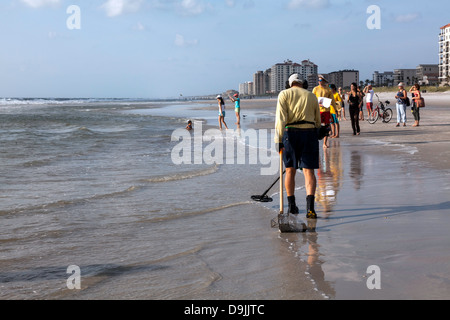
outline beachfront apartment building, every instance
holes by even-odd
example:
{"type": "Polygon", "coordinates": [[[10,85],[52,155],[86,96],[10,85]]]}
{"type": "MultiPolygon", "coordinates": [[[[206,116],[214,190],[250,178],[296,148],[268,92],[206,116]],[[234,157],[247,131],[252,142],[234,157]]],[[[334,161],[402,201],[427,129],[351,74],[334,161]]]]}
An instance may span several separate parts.
{"type": "Polygon", "coordinates": [[[313,74],[318,75],[318,66],[309,60],[304,60],[300,63],[295,63],[291,60],[287,60],[282,63],[278,63],[272,66],[271,71],[270,84],[270,93],[276,93],[280,92],[286,88],[286,83],[288,80],[290,75],[294,73],[299,73],[304,79],[308,79],[308,75],[309,76],[313,74]]]}
{"type": "Polygon", "coordinates": [[[267,94],[277,94],[286,88],[286,83],[288,80],[290,75],[294,73],[298,73],[311,84],[311,83],[315,84],[317,82],[318,66],[309,60],[304,60],[300,63],[296,63],[289,59],[281,63],[277,63],[265,71],[258,71],[253,74],[253,81],[249,81],[244,83],[239,84],[239,91],[241,95],[254,95],[259,96],[267,94]]]}
{"type": "Polygon", "coordinates": [[[270,83],[271,69],[267,69],[266,71],[257,71],[253,76],[253,81],[254,85],[253,87],[254,91],[253,94],[259,96],[263,95],[270,92],[270,83]]]}
{"type": "Polygon", "coordinates": [[[243,96],[250,95],[254,95],[254,91],[253,93],[254,87],[254,83],[250,81],[244,83],[241,83],[239,86],[239,94],[243,96]]]}
{"type": "Polygon", "coordinates": [[[354,83],[359,84],[359,71],[357,70],[342,70],[338,71],[332,72],[328,74],[328,80],[330,84],[335,84],[338,89],[340,87],[345,88],[350,88],[351,84],[354,83]]]}
{"type": "Polygon", "coordinates": [[[265,89],[264,72],[262,71],[258,71],[253,75],[254,91],[254,95],[260,96],[265,94],[265,89]]]}
{"type": "Polygon", "coordinates": [[[381,73],[377,71],[375,71],[373,75],[373,82],[374,86],[378,87],[385,86],[393,86],[394,84],[394,72],[388,71],[381,73]]]}
{"type": "Polygon", "coordinates": [[[374,86],[378,87],[383,86],[396,86],[398,83],[403,82],[408,86],[417,83],[421,85],[434,85],[438,84],[439,70],[439,65],[435,64],[420,64],[414,69],[397,69],[393,72],[386,72],[382,73],[375,71],[373,75],[373,82],[374,86]]]}
{"type": "Polygon", "coordinates": [[[440,29],[439,38],[439,80],[441,84],[450,84],[450,27],[450,23],[440,29]]]}
{"type": "Polygon", "coordinates": [[[404,86],[410,86],[418,82],[418,79],[416,73],[417,73],[417,69],[396,69],[395,68],[393,77],[394,79],[394,85],[397,85],[402,82],[406,85],[404,86]]]}
{"type": "Polygon", "coordinates": [[[439,65],[437,64],[420,64],[416,69],[416,76],[418,80],[419,85],[435,85],[439,84],[439,65]]]}

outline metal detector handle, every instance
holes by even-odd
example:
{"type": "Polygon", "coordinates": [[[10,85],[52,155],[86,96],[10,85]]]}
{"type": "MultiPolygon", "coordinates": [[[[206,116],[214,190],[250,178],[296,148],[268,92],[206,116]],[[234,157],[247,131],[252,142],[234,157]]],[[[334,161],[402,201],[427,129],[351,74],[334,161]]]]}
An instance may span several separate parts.
{"type": "Polygon", "coordinates": [[[284,192],[283,183],[284,185],[283,176],[283,151],[281,148],[280,153],[280,214],[283,214],[284,208],[284,192]]]}

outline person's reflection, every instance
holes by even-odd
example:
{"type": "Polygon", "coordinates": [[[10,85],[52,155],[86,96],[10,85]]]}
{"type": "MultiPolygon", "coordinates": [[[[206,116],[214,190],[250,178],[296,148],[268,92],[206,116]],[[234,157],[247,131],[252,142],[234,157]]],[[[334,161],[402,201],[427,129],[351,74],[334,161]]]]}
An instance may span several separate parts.
{"type": "Polygon", "coordinates": [[[325,280],[325,274],[323,270],[322,266],[324,262],[320,258],[321,255],[319,251],[320,247],[317,241],[318,239],[318,233],[316,232],[316,228],[317,220],[307,219],[307,225],[308,231],[304,235],[304,240],[307,246],[307,257],[308,271],[310,275],[314,281],[316,285],[316,289],[323,294],[330,298],[335,297],[335,291],[331,283],[325,280]]]}
{"type": "Polygon", "coordinates": [[[361,188],[362,183],[363,171],[362,162],[362,158],[359,152],[357,151],[352,151],[350,159],[350,176],[353,180],[355,189],[358,190],[361,188]]]}
{"type": "Polygon", "coordinates": [[[243,137],[242,136],[242,132],[240,124],[238,124],[236,130],[236,136],[239,138],[243,137]]]}
{"type": "Polygon", "coordinates": [[[337,200],[337,195],[340,189],[342,182],[343,171],[342,166],[342,151],[339,144],[337,142],[332,149],[324,150],[320,168],[318,171],[317,187],[316,196],[316,201],[321,204],[326,215],[331,212],[332,212],[337,200]]]}

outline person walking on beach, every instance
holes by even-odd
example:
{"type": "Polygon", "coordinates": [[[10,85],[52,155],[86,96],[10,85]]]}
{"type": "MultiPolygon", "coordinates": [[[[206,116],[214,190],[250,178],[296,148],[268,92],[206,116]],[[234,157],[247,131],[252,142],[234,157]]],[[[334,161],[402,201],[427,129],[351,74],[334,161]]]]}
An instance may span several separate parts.
{"type": "Polygon", "coordinates": [[[420,90],[420,84],[416,84],[410,89],[410,93],[412,93],[412,98],[413,102],[412,109],[412,113],[414,117],[416,123],[412,126],[415,127],[419,126],[420,118],[420,109],[419,105],[422,98],[420,90]]]}
{"type": "Polygon", "coordinates": [[[360,92],[356,83],[352,83],[351,86],[351,90],[348,94],[349,111],[350,115],[353,132],[353,135],[360,135],[359,115],[361,106],[362,106],[363,100],[360,92]]]}
{"type": "Polygon", "coordinates": [[[368,118],[370,119],[371,116],[373,111],[373,101],[374,91],[371,85],[367,85],[363,90],[363,92],[366,96],[366,106],[368,113],[368,118]]]}
{"type": "Polygon", "coordinates": [[[331,117],[332,117],[331,122],[332,133],[331,138],[339,138],[340,134],[340,124],[338,118],[338,111],[341,105],[342,100],[339,94],[335,85],[331,83],[330,88],[331,90],[336,103],[336,109],[335,109],[331,107],[330,109],[331,117]]]}
{"type": "Polygon", "coordinates": [[[240,101],[239,94],[235,94],[233,97],[229,96],[230,100],[235,103],[235,112],[237,121],[236,124],[239,125],[240,125],[240,101]]]}
{"type": "MultiPolygon", "coordinates": [[[[336,106],[333,94],[332,95],[331,89],[328,88],[328,81],[321,75],[319,75],[318,78],[319,85],[314,88],[312,92],[317,98],[327,98],[332,100],[331,103],[330,108],[326,108],[320,105],[320,111],[322,124],[325,126],[331,126],[331,114],[330,109],[336,106]]],[[[324,149],[328,148],[328,137],[326,136],[323,141],[323,147],[324,149]]]]}
{"type": "Polygon", "coordinates": [[[227,125],[224,119],[225,119],[226,112],[225,111],[225,103],[221,95],[218,95],[216,98],[218,102],[219,110],[219,126],[221,131],[222,129],[222,122],[226,129],[228,129],[227,125]]]}
{"type": "Polygon", "coordinates": [[[395,95],[395,99],[397,99],[396,107],[397,115],[397,123],[396,127],[399,127],[401,122],[402,122],[404,127],[406,127],[406,105],[407,93],[405,89],[404,88],[404,83],[402,82],[397,85],[399,89],[396,96],[395,95]]]}
{"type": "Polygon", "coordinates": [[[314,208],[316,188],[317,182],[314,170],[319,169],[319,149],[318,130],[321,126],[320,110],[318,100],[315,95],[304,89],[307,80],[302,79],[299,74],[292,74],[289,79],[290,88],[280,92],[277,104],[275,130],[276,128],[275,142],[279,151],[284,150],[283,155],[283,159],[286,169],[286,175],[285,186],[287,194],[289,208],[287,213],[294,214],[299,214],[299,210],[296,205],[295,194],[295,178],[297,169],[302,168],[305,179],[306,201],[307,218],[313,219],[317,219],[317,215],[314,208]]]}
{"type": "Polygon", "coordinates": [[[343,117],[344,122],[345,121],[347,120],[345,116],[345,97],[346,97],[345,93],[342,88],[343,87],[339,87],[338,91],[341,98],[342,103],[341,107],[341,111],[339,115],[339,120],[341,121],[343,117]]]}

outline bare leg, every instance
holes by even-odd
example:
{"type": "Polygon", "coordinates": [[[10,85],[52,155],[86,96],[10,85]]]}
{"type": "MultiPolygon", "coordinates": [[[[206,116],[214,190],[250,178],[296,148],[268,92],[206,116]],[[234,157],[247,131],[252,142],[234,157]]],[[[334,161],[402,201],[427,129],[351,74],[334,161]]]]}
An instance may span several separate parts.
{"type": "Polygon", "coordinates": [[[288,197],[296,195],[295,194],[295,183],[296,169],[294,168],[286,168],[286,173],[285,184],[286,192],[288,197]]]}
{"type": "Polygon", "coordinates": [[[331,126],[331,136],[329,137],[334,138],[336,135],[336,128],[335,123],[332,123],[331,126]]]}
{"type": "Polygon", "coordinates": [[[316,186],[317,182],[314,169],[303,169],[303,171],[305,179],[305,187],[307,195],[315,195],[316,191],[316,186]]]}
{"type": "Polygon", "coordinates": [[[323,144],[323,148],[325,149],[328,148],[328,137],[324,137],[323,142],[324,140],[323,144]]]}
{"type": "Polygon", "coordinates": [[[222,120],[222,121],[226,129],[228,130],[227,124],[226,123],[223,116],[222,118],[221,116],[222,120]]]}

